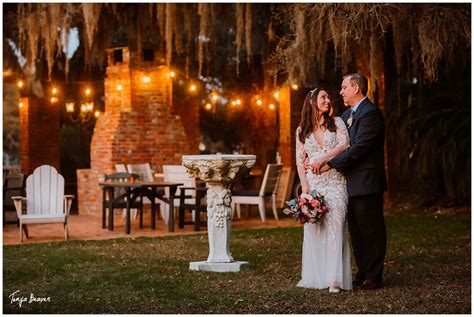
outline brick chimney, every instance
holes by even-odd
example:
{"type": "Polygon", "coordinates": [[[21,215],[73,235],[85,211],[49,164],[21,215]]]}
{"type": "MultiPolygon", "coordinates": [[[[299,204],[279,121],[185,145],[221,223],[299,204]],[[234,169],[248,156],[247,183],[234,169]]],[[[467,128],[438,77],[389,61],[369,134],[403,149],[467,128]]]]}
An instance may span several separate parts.
{"type": "Polygon", "coordinates": [[[108,64],[104,81],[105,101],[105,111],[97,120],[91,143],[91,169],[77,170],[79,213],[100,213],[102,193],[98,185],[99,179],[103,174],[113,172],[116,164],[149,163],[157,171],[161,171],[161,166],[165,164],[181,164],[181,155],[198,153],[199,131],[199,112],[198,105],[191,106],[187,112],[179,112],[194,119],[182,118],[173,110],[172,89],[172,79],[168,76],[169,68],[165,66],[163,54],[144,49],[142,57],[136,52],[130,52],[127,47],[107,49],[108,64]],[[182,121],[186,122],[186,130],[182,121]]]}

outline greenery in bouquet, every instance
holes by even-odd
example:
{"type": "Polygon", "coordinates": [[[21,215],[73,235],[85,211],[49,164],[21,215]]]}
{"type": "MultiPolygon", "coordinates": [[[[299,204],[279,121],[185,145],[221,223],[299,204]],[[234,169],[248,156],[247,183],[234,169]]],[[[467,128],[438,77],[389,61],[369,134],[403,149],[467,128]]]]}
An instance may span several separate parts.
{"type": "Polygon", "coordinates": [[[320,222],[322,217],[328,212],[327,204],[323,195],[319,193],[315,190],[310,193],[305,193],[301,194],[298,198],[294,198],[286,202],[287,207],[283,211],[285,214],[293,216],[294,219],[299,221],[301,224],[308,223],[315,223],[320,222]]]}

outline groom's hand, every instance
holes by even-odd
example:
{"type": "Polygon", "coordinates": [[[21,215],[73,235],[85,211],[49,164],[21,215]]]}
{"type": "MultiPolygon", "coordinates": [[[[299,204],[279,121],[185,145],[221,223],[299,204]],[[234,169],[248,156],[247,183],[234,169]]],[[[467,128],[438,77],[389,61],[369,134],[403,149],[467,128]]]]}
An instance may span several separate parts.
{"type": "Polygon", "coordinates": [[[320,174],[320,171],[322,167],[326,164],[326,161],[318,159],[312,164],[311,168],[314,174],[320,174]]]}
{"type": "Polygon", "coordinates": [[[324,165],[320,167],[319,172],[318,174],[322,174],[322,173],[326,172],[332,168],[326,163],[324,165]]]}

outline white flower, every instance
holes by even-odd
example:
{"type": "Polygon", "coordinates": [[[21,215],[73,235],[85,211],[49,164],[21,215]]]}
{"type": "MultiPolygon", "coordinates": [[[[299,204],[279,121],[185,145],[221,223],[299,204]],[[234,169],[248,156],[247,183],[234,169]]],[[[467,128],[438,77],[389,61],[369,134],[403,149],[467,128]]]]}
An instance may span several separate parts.
{"type": "Polygon", "coordinates": [[[301,212],[306,215],[309,215],[309,211],[307,206],[305,205],[304,204],[301,208],[301,212]]]}

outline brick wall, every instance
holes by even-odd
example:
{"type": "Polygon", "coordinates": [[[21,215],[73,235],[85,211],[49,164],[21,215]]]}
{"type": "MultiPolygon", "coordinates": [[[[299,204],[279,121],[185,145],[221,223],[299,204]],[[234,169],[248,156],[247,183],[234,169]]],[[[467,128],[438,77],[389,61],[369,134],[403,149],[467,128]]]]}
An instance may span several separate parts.
{"type": "Polygon", "coordinates": [[[182,112],[184,119],[173,112],[172,101],[172,79],[168,77],[168,69],[162,65],[162,56],[155,52],[155,61],[143,61],[133,52],[129,52],[127,48],[123,48],[123,62],[113,63],[113,50],[108,51],[108,66],[104,83],[105,99],[105,111],[97,121],[91,143],[91,170],[78,170],[78,200],[80,213],[100,213],[102,193],[97,183],[103,174],[113,172],[116,164],[145,163],[150,163],[155,170],[159,172],[163,164],[181,164],[181,155],[186,154],[197,154],[199,138],[199,115],[198,108],[192,108],[182,112]],[[146,83],[142,80],[146,76],[150,77],[150,82],[146,83]],[[117,90],[117,85],[121,85],[123,90],[117,90]]]}
{"type": "Polygon", "coordinates": [[[44,164],[53,166],[60,172],[60,149],[59,140],[60,118],[60,109],[58,104],[52,104],[46,100],[33,97],[19,99],[23,106],[20,109],[20,149],[21,169],[24,174],[28,174],[33,173],[34,169],[44,164]]]}

